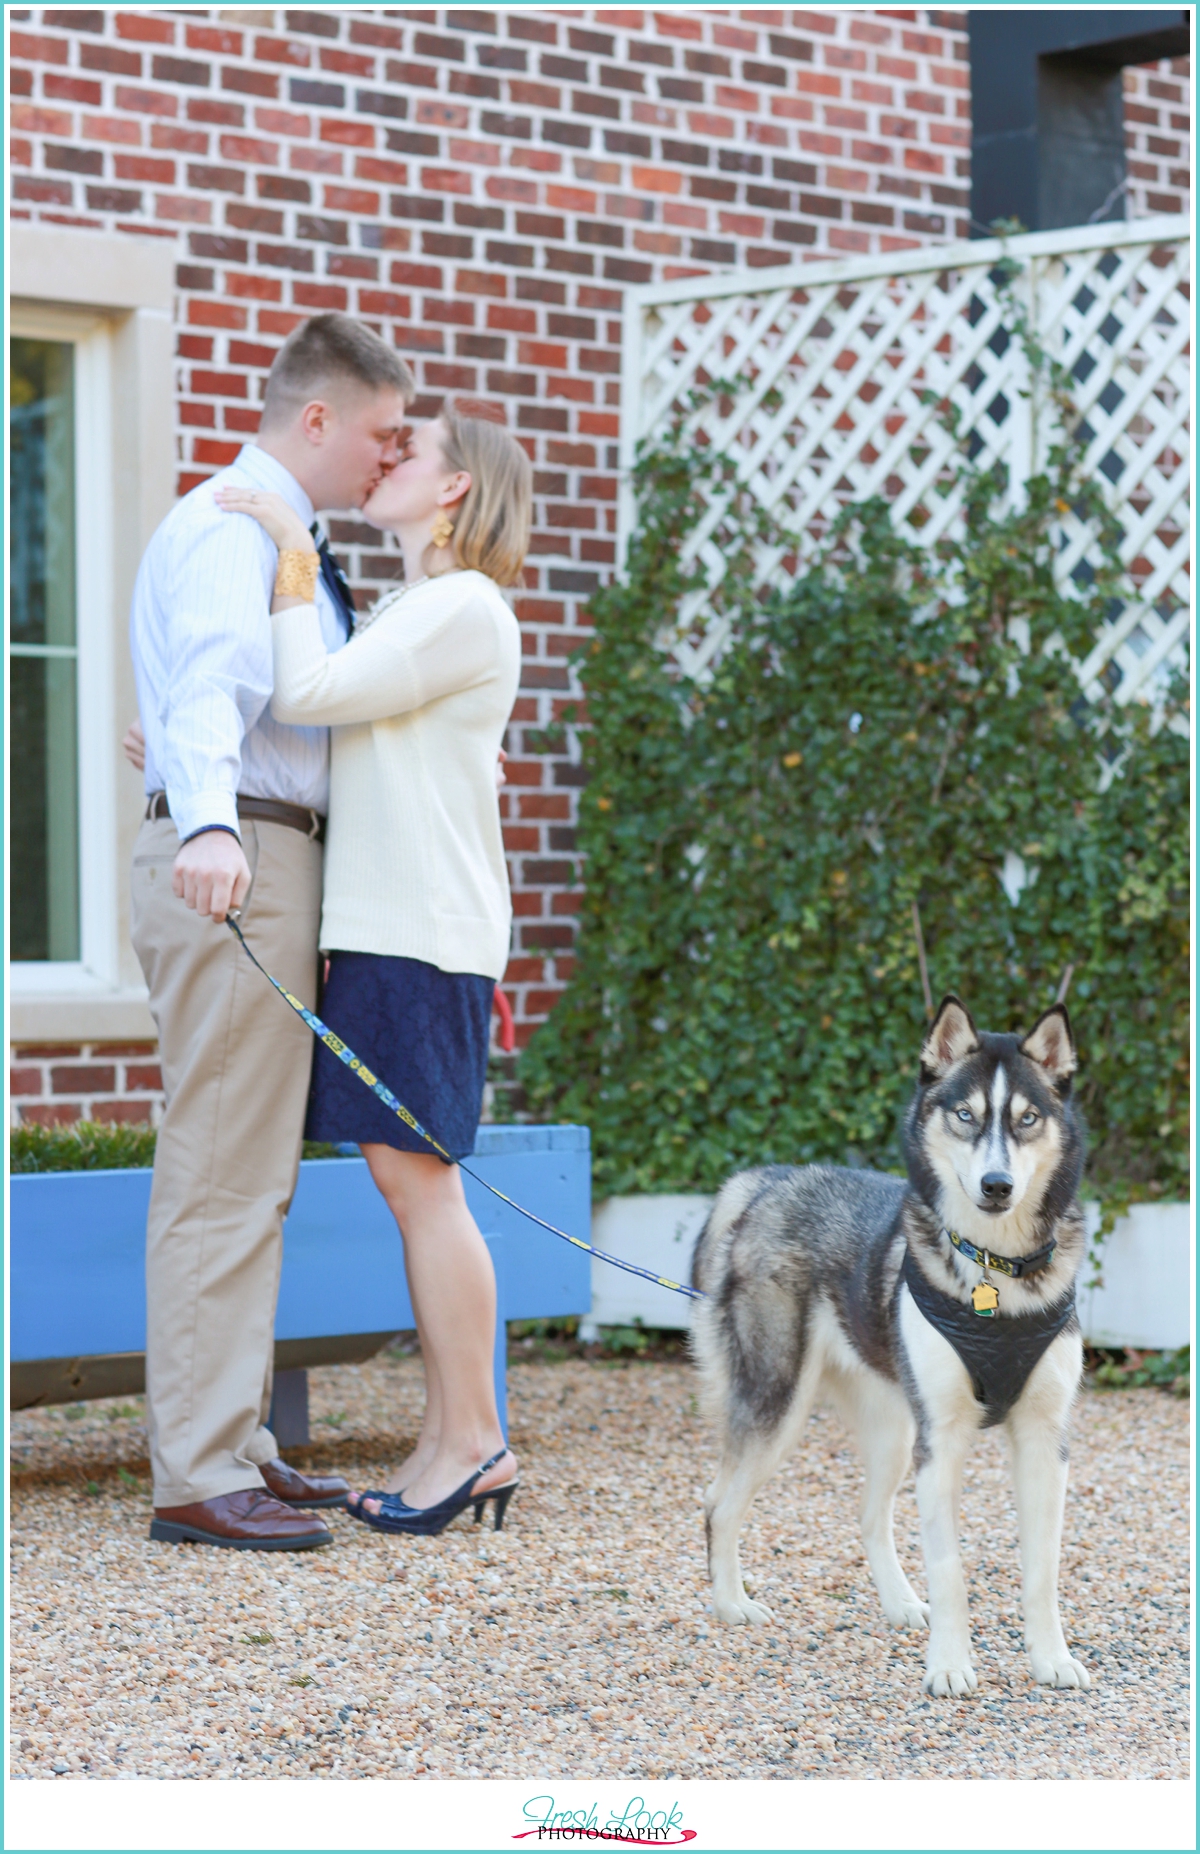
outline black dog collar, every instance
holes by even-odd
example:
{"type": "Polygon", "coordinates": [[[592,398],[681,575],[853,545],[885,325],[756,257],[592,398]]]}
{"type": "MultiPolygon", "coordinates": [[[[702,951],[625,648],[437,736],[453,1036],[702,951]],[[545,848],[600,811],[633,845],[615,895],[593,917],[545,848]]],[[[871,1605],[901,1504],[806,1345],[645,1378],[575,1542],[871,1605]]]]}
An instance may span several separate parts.
{"type": "Polygon", "coordinates": [[[1058,1245],[1053,1241],[1044,1249],[1024,1258],[1010,1259],[999,1256],[986,1249],[979,1249],[950,1229],[945,1232],[952,1245],[970,1261],[1011,1278],[1017,1278],[1037,1273],[1049,1263],[1058,1245]]]}

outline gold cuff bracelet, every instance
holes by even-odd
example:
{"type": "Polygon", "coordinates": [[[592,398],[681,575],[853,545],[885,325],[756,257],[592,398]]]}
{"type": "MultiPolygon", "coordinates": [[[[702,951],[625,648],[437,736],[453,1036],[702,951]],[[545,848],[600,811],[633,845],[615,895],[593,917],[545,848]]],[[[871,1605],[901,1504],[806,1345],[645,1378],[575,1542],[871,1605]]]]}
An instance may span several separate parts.
{"type": "Polygon", "coordinates": [[[320,557],[316,550],[287,549],[279,552],[274,590],[277,595],[294,596],[310,603],[314,601],[316,586],[320,568],[320,557]]]}

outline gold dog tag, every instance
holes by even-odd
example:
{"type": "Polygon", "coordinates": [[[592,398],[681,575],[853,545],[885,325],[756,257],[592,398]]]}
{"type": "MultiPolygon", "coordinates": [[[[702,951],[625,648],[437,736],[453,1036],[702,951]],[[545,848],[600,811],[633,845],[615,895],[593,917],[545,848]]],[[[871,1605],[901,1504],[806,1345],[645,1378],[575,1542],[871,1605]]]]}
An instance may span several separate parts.
{"type": "Polygon", "coordinates": [[[995,1317],[999,1304],[998,1291],[991,1282],[983,1280],[976,1285],[972,1292],[972,1303],[975,1313],[982,1317],[995,1317]]]}

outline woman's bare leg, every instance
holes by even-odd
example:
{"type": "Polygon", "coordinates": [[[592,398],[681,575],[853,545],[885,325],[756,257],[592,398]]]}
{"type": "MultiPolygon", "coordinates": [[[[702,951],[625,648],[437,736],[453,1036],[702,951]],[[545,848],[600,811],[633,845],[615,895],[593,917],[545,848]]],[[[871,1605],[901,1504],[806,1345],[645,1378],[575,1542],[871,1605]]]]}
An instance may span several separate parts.
{"type": "MultiPolygon", "coordinates": [[[[504,1446],[495,1403],[493,1367],[496,1309],[495,1280],[490,1255],[466,1203],[458,1170],[434,1157],[369,1143],[361,1147],[375,1181],[395,1215],[404,1237],[407,1275],[425,1361],[429,1391],[438,1397],[436,1440],[432,1412],[428,1407],[420,1444],[409,1460],[417,1471],[402,1487],[407,1504],[418,1507],[435,1504],[463,1483],[480,1464],[504,1446]],[[433,1443],[432,1458],[420,1461],[427,1442],[433,1443]]],[[[512,1478],[517,1463],[509,1451],[479,1483],[481,1493],[512,1478]]]]}
{"type": "Polygon", "coordinates": [[[435,1458],[442,1425],[442,1393],[434,1354],[423,1338],[421,1313],[410,1280],[409,1287],[425,1376],[426,1396],[417,1442],[409,1454],[383,1483],[383,1490],[389,1493],[401,1493],[435,1458]]]}

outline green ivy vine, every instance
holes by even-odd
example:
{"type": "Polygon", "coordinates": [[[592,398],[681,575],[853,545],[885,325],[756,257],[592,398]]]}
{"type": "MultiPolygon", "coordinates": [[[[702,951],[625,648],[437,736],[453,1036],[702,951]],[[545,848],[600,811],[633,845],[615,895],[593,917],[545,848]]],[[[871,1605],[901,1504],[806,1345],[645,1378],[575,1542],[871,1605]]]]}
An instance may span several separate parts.
{"type": "Polygon", "coordinates": [[[566,993],[524,1054],[519,1073],[532,1112],[591,1125],[598,1194],[711,1189],[748,1163],[829,1161],[900,1169],[899,1130],[926,1021],[914,928],[917,903],[933,992],[957,991],[985,1029],[1026,1027],[1054,998],[1066,967],[1073,967],[1069,1003],[1082,1061],[1077,1093],[1090,1125],[1090,1182],[1112,1212],[1133,1197],[1188,1194],[1188,742],[1168,724],[1187,692],[1179,678],[1159,710],[1084,700],[1076,673],[1114,600],[1125,595],[1112,518],[1078,471],[1067,382],[1029,338],[1014,304],[1011,323],[1059,416],[1059,438],[1019,510],[1006,507],[1002,474],[959,466],[966,514],[960,536],[925,548],[896,535],[882,499],[850,506],[818,546],[776,528],[738,487],[730,464],[690,442],[686,417],[636,464],[639,522],[621,579],[593,596],[594,639],[577,657],[587,707],[579,715],[588,780],[579,817],[586,876],[576,970],[566,993]],[[660,643],[698,577],[681,564],[682,545],[717,490],[726,498],[726,572],[712,599],[729,636],[707,684],[683,679],[660,643]],[[1052,564],[1067,511],[1091,523],[1102,564],[1068,595],[1056,587],[1052,564]],[[753,549],[764,541],[790,547],[801,562],[789,584],[755,590],[753,549]],[[1001,884],[1007,859],[1019,858],[1027,879],[1015,903],[1001,884]]]}

